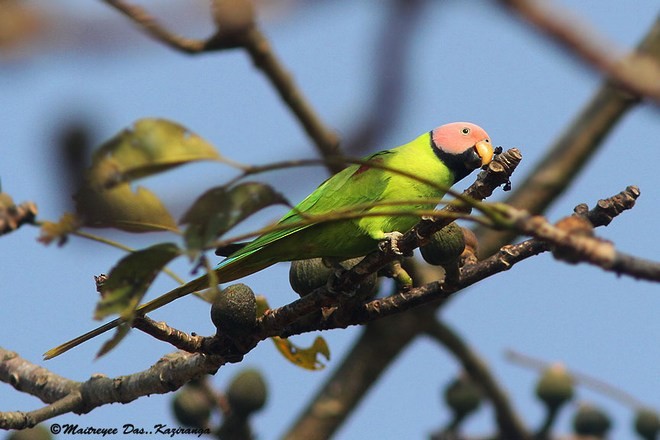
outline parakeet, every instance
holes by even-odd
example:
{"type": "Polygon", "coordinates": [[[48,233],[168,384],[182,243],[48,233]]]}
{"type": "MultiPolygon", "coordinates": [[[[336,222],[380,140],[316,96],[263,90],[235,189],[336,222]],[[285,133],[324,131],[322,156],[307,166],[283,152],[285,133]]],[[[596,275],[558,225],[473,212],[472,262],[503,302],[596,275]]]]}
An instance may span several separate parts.
{"type": "MultiPolygon", "coordinates": [[[[394,240],[412,228],[420,219],[415,215],[392,215],[392,211],[400,212],[433,209],[437,203],[429,201],[441,199],[447,189],[474,170],[490,163],[494,153],[489,136],[480,126],[466,122],[456,122],[440,126],[399,147],[379,152],[366,157],[362,163],[349,166],[325,181],[278,222],[280,226],[292,225],[292,227],[264,234],[230,255],[216,266],[215,271],[219,283],[229,282],[261,270],[277,262],[322,257],[330,257],[344,259],[365,255],[377,249],[379,244],[385,240],[394,240]],[[313,216],[349,210],[360,217],[302,225],[300,221],[313,216]],[[425,179],[428,183],[391,171],[398,170],[425,179]],[[397,201],[406,203],[375,206],[379,202],[391,203],[397,201]],[[373,215],[383,211],[383,216],[373,215]]],[[[203,275],[137,308],[138,315],[143,315],[163,306],[178,298],[208,287],[208,275],[203,275]]],[[[45,353],[47,360],[121,324],[121,320],[117,319],[45,353]]]]}

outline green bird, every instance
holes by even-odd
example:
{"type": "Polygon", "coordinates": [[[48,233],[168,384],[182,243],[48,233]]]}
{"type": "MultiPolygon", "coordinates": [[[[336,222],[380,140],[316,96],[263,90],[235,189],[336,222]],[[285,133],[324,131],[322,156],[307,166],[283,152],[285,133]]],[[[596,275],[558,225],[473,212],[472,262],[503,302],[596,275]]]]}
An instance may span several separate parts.
{"type": "MultiPolygon", "coordinates": [[[[365,255],[377,249],[380,243],[390,241],[392,250],[397,250],[396,241],[420,220],[412,211],[408,216],[405,211],[432,210],[447,189],[473,171],[490,163],[494,153],[489,136],[480,126],[466,122],[455,122],[438,127],[406,144],[368,156],[359,164],[351,165],[328,179],[277,222],[282,229],[262,235],[230,255],[215,267],[218,283],[226,283],[246,276],[279,262],[320,257],[346,259],[365,255]],[[314,223],[301,224],[315,216],[350,211],[351,218],[314,223]],[[420,176],[421,180],[411,176],[420,176]]],[[[138,307],[137,314],[144,315],[188,294],[209,287],[208,275],[204,275],[138,307]]],[[[121,319],[117,319],[46,352],[43,357],[50,359],[121,324],[121,319]]]]}

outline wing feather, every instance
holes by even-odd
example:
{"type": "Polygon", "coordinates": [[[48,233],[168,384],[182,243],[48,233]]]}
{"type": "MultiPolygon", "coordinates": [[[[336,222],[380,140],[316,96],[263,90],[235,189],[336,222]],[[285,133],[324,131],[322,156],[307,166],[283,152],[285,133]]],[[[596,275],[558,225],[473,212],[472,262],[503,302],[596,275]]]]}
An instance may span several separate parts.
{"type": "MultiPolygon", "coordinates": [[[[277,224],[280,225],[295,224],[301,221],[307,216],[319,215],[331,212],[338,209],[377,201],[387,185],[386,172],[377,168],[370,168],[368,164],[352,165],[324,181],[320,186],[280,219],[277,224]]],[[[238,262],[254,254],[262,249],[313,225],[311,224],[294,226],[290,228],[267,233],[257,238],[236,252],[230,255],[216,266],[216,270],[223,268],[238,262]]],[[[366,160],[382,162],[395,152],[391,150],[384,150],[367,157],[366,160]]]]}

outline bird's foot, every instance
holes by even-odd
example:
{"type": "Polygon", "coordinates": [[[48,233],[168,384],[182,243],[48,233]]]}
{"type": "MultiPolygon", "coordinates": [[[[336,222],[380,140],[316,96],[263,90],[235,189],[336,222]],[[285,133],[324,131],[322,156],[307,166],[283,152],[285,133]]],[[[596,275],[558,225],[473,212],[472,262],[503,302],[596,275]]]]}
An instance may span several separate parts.
{"type": "Polygon", "coordinates": [[[398,231],[393,231],[388,233],[384,233],[386,238],[379,243],[379,250],[383,252],[390,253],[400,256],[404,256],[403,252],[399,249],[399,243],[404,235],[398,231]]]}
{"type": "Polygon", "coordinates": [[[340,266],[339,268],[335,268],[332,275],[329,278],[326,284],[326,288],[329,294],[335,297],[341,294],[342,295],[350,298],[354,296],[357,291],[358,286],[347,284],[346,280],[344,276],[348,270],[340,266]]]}

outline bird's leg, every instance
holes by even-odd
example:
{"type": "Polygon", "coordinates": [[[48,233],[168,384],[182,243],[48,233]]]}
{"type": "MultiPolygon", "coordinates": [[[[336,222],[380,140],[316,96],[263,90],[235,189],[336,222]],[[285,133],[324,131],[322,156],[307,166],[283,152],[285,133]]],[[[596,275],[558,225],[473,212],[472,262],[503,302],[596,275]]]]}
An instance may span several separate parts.
{"type": "Polygon", "coordinates": [[[329,268],[333,270],[332,274],[329,278],[327,284],[328,290],[334,294],[338,291],[335,288],[336,283],[343,275],[348,269],[342,266],[340,258],[334,257],[323,257],[321,260],[324,265],[329,268]]]}
{"type": "Polygon", "coordinates": [[[389,273],[391,278],[395,280],[397,286],[397,290],[402,291],[406,291],[410,290],[413,286],[413,281],[408,273],[402,266],[400,260],[396,260],[391,262],[389,266],[389,273]]]}
{"type": "Polygon", "coordinates": [[[445,277],[442,283],[447,286],[453,286],[457,285],[460,278],[460,269],[459,262],[460,261],[456,260],[442,266],[445,272],[445,277]]]}

